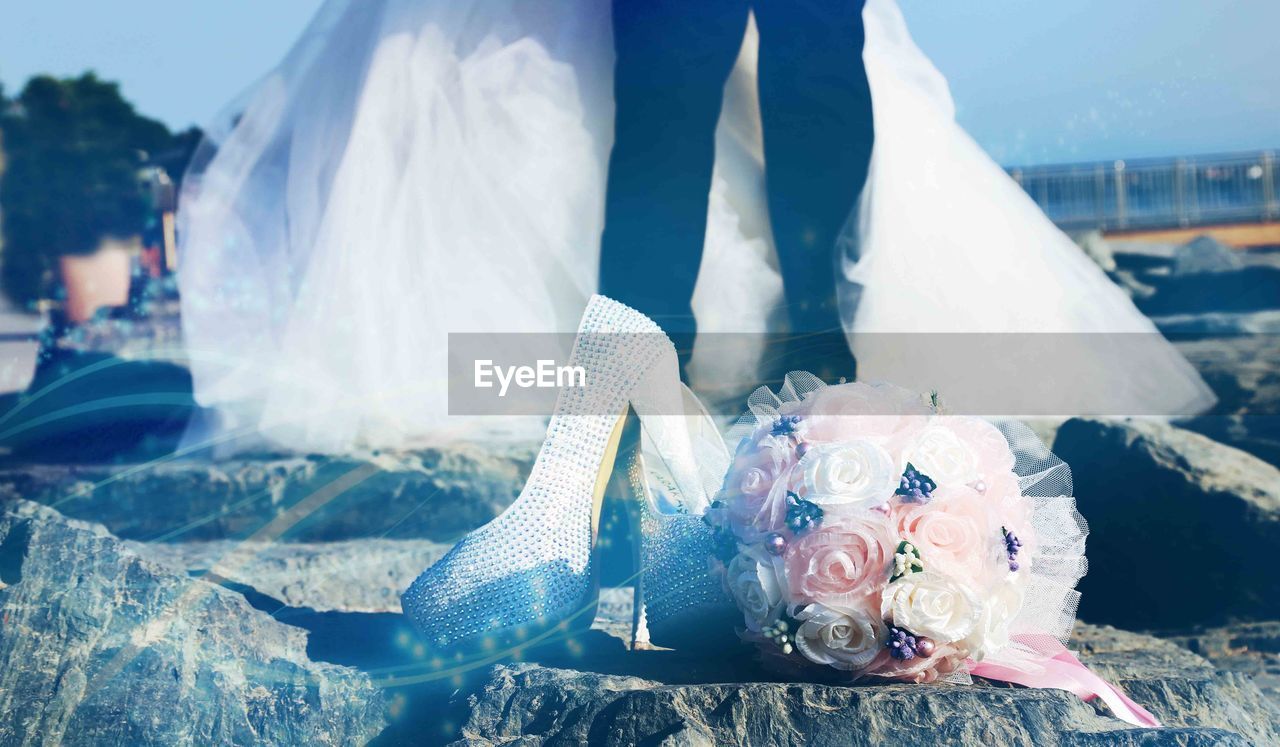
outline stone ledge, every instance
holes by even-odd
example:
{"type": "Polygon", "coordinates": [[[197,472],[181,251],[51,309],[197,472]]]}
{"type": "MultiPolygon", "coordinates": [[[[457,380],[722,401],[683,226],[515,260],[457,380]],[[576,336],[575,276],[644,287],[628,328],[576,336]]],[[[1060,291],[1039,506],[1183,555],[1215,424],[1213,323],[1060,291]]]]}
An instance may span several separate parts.
{"type": "Polygon", "coordinates": [[[287,534],[289,541],[312,542],[376,537],[449,541],[495,516],[517,496],[536,453],[535,446],[520,441],[482,445],[466,444],[402,454],[380,454],[363,457],[281,457],[245,458],[213,463],[205,461],[172,461],[133,466],[29,465],[0,469],[0,497],[21,498],[49,505],[67,516],[102,523],[115,535],[125,539],[152,541],[213,540],[248,536],[322,488],[358,470],[375,469],[373,474],[301,519],[287,534]]]}
{"type": "Polygon", "coordinates": [[[364,672],[308,658],[306,633],[251,607],[243,596],[203,581],[191,579],[132,551],[98,526],[67,520],[50,509],[28,502],[0,503],[0,728],[0,744],[339,744],[364,742],[378,734],[387,722],[384,695],[364,672]]]}

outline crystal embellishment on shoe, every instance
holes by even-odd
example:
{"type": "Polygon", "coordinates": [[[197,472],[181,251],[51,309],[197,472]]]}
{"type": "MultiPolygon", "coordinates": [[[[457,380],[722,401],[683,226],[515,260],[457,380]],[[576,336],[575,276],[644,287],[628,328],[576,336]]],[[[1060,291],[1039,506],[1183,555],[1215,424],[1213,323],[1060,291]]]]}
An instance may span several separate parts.
{"type": "Polygon", "coordinates": [[[571,618],[590,623],[596,597],[590,566],[598,500],[603,488],[601,473],[611,469],[621,418],[639,381],[656,366],[670,367],[670,376],[677,376],[674,347],[655,323],[627,306],[596,295],[587,305],[569,363],[584,368],[587,386],[562,388],[545,440],[521,494],[500,516],[465,537],[445,556],[419,576],[402,596],[402,607],[431,645],[442,649],[463,646],[487,636],[525,638],[571,618]]]}
{"type": "Polygon", "coordinates": [[[633,645],[647,633],[648,642],[661,647],[678,649],[723,650],[740,645],[734,630],[741,619],[738,609],[709,568],[714,545],[713,532],[701,515],[685,512],[663,513],[653,495],[657,490],[672,492],[678,490],[653,460],[638,453],[629,464],[628,473],[634,495],[633,522],[639,525],[638,552],[639,577],[636,587],[633,645]]]}

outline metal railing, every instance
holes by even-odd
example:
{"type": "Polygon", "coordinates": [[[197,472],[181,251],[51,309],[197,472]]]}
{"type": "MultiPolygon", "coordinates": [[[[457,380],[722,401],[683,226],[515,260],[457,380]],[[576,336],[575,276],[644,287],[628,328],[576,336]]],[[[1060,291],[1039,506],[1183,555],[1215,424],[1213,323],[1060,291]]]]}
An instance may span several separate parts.
{"type": "Polygon", "coordinates": [[[1280,168],[1274,151],[1236,154],[1018,168],[1009,169],[1011,174],[1057,225],[1065,229],[1126,230],[1187,227],[1201,225],[1262,222],[1280,219],[1280,168]]]}

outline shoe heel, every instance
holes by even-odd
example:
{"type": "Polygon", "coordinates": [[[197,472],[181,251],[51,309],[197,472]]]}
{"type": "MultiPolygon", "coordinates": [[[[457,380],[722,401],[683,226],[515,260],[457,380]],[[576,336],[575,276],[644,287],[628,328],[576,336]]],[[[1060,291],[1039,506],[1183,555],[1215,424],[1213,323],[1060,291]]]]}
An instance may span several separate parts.
{"type": "MultiPolygon", "coordinates": [[[[732,631],[741,620],[731,600],[710,573],[709,562],[713,547],[709,528],[701,519],[730,464],[731,456],[713,419],[694,393],[680,382],[674,365],[652,367],[638,386],[631,404],[640,416],[641,433],[626,470],[631,500],[628,505],[635,560],[632,648],[646,643],[667,648],[689,648],[702,644],[696,630],[732,631]],[[704,618],[711,626],[697,624],[704,618]]],[[[736,639],[730,632],[729,640],[736,645],[736,639]]],[[[720,648],[718,639],[711,649],[720,648]]]]}
{"type": "Polygon", "coordinates": [[[664,513],[660,507],[671,502],[655,494],[655,487],[679,500],[673,483],[665,479],[661,470],[646,463],[644,454],[636,454],[627,470],[633,496],[629,513],[635,537],[637,575],[634,582],[632,649],[645,644],[670,649],[722,651],[737,645],[738,641],[733,631],[742,624],[741,615],[718,581],[711,575],[709,563],[713,548],[711,530],[699,516],[683,512],[664,513]]]}
{"type": "Polygon", "coordinates": [[[632,557],[632,574],[629,581],[632,591],[632,622],[629,648],[633,651],[650,643],[645,612],[645,593],[644,528],[647,514],[644,476],[639,447],[637,442],[629,456],[622,482],[621,493],[625,498],[632,557]]]}

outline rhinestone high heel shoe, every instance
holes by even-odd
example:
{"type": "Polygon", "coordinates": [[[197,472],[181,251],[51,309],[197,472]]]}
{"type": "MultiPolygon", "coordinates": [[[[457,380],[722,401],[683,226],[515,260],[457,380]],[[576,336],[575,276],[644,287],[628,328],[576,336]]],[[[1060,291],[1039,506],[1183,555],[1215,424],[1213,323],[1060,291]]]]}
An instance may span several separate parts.
{"type": "MultiPolygon", "coordinates": [[[[594,295],[585,311],[569,363],[585,370],[585,386],[562,388],[543,445],[521,494],[500,516],[466,536],[446,555],[417,578],[402,597],[402,607],[431,645],[443,649],[465,648],[474,643],[534,642],[564,622],[586,628],[594,613],[597,591],[593,576],[592,551],[598,531],[601,502],[611,475],[628,404],[667,435],[675,450],[681,448],[681,433],[668,423],[679,406],[678,364],[673,344],[649,318],[611,299],[594,295]]],[[[687,457],[674,457],[675,471],[687,479],[694,467],[687,457]]]]}
{"type": "Polygon", "coordinates": [[[692,393],[683,388],[688,436],[675,445],[651,428],[644,430],[641,440],[628,462],[627,477],[632,498],[629,505],[637,572],[634,581],[632,647],[646,643],[665,648],[710,651],[724,650],[739,644],[736,637],[724,633],[742,625],[741,614],[718,580],[709,573],[709,562],[715,550],[714,534],[701,517],[727,469],[730,456],[713,421],[692,393]],[[703,480],[676,480],[671,463],[685,444],[692,446],[703,480]]]}

